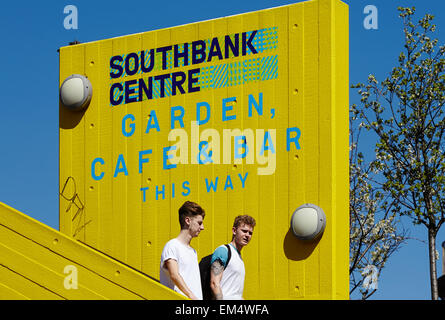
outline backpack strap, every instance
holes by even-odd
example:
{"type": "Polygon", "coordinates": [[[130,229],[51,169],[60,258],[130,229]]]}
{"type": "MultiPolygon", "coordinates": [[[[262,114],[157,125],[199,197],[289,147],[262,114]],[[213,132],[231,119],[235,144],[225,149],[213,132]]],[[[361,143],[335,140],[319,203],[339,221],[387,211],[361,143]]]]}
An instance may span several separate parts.
{"type": "Polygon", "coordinates": [[[229,244],[225,244],[226,248],[227,246],[228,252],[228,258],[225,266],[224,269],[227,267],[231,258],[231,251],[230,246],[229,244]]]}

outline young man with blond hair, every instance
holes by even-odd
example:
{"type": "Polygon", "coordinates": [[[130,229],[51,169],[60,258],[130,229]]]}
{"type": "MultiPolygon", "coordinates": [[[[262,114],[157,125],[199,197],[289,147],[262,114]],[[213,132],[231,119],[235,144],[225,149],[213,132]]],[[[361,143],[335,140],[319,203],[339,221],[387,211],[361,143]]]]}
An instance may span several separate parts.
{"type": "Polygon", "coordinates": [[[241,256],[241,250],[250,242],[256,222],[255,219],[247,215],[236,216],[232,229],[232,240],[228,247],[224,245],[219,246],[214,252],[211,259],[210,286],[213,295],[216,300],[243,300],[243,294],[245,274],[245,269],[243,260],[241,256]]]}
{"type": "Polygon", "coordinates": [[[203,222],[205,215],[204,209],[194,202],[186,201],[179,210],[179,220],[181,229],[179,235],[175,238],[167,242],[161,254],[160,271],[160,282],[173,290],[184,295],[193,300],[203,300],[202,294],[201,281],[197,255],[196,251],[190,246],[191,240],[199,235],[200,232],[204,229],[203,222]]]}

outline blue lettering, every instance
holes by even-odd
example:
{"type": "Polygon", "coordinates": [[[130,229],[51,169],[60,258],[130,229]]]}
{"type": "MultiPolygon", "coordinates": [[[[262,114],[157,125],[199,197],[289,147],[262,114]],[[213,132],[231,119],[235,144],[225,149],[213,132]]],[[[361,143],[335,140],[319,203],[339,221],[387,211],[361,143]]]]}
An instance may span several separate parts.
{"type": "Polygon", "coordinates": [[[178,121],[182,129],[184,126],[183,118],[185,113],[184,108],[181,106],[171,107],[171,129],[174,129],[175,127],[175,121],[178,121]],[[175,113],[176,109],[180,111],[180,115],[176,116],[175,113]]]}
{"type": "Polygon", "coordinates": [[[209,121],[211,113],[210,105],[206,102],[200,102],[196,104],[197,109],[196,107],[197,120],[199,126],[200,125],[207,123],[209,121]],[[205,107],[206,109],[206,113],[207,117],[203,120],[200,119],[201,111],[201,107],[205,107]]]}
{"type": "Polygon", "coordinates": [[[143,202],[146,202],[146,191],[150,188],[148,187],[143,187],[139,189],[142,191],[143,191],[143,202]]]}
{"type": "Polygon", "coordinates": [[[161,194],[162,194],[162,198],[164,201],[165,197],[165,185],[162,185],[162,189],[160,192],[157,185],[155,189],[155,197],[157,201],[158,199],[158,195],[161,194]]]}
{"type": "Polygon", "coordinates": [[[98,177],[95,173],[95,166],[97,162],[98,162],[103,165],[105,164],[105,161],[101,158],[97,158],[93,160],[91,167],[91,174],[94,180],[101,180],[103,178],[105,173],[103,171],[98,177]]]}
{"type": "Polygon", "coordinates": [[[290,143],[293,142],[297,150],[301,149],[299,142],[300,137],[301,135],[301,131],[300,129],[296,127],[291,127],[293,128],[287,128],[286,133],[287,138],[286,141],[286,146],[287,144],[286,150],[289,151],[290,151],[290,143]],[[296,134],[296,136],[291,138],[290,135],[291,132],[295,132],[296,134]]]}
{"type": "Polygon", "coordinates": [[[129,137],[133,135],[135,130],[135,123],[132,121],[135,121],[135,117],[131,114],[128,114],[124,116],[122,120],[122,132],[125,137],[129,137]],[[130,131],[126,131],[126,120],[129,119],[133,122],[130,122],[129,127],[130,127],[130,131]]]}
{"type": "Polygon", "coordinates": [[[209,181],[206,177],[205,180],[206,184],[207,192],[210,192],[210,188],[211,190],[212,188],[215,193],[217,190],[218,178],[217,176],[214,183],[213,180],[211,180],[209,181]]]}
{"type": "Polygon", "coordinates": [[[240,173],[238,175],[240,179],[242,184],[242,188],[246,187],[245,186],[245,182],[247,178],[248,174],[248,173],[247,171],[243,179],[243,177],[242,177],[240,173]]]}
{"type": "Polygon", "coordinates": [[[182,185],[183,189],[188,191],[186,193],[182,192],[183,197],[184,196],[188,196],[189,195],[191,191],[189,187],[189,183],[190,185],[189,181],[184,181],[182,185]]]}
{"type": "Polygon", "coordinates": [[[145,133],[148,134],[150,130],[150,129],[155,128],[159,133],[160,129],[158,121],[155,110],[151,110],[150,113],[149,118],[146,129],[145,133]]]}
{"type": "Polygon", "coordinates": [[[143,158],[143,156],[148,154],[152,154],[152,150],[151,149],[147,149],[139,152],[139,173],[143,173],[142,172],[143,163],[147,163],[149,162],[149,158],[143,158]]]}
{"type": "Polygon", "coordinates": [[[248,116],[251,117],[252,117],[252,106],[254,106],[259,116],[263,115],[263,95],[260,91],[259,96],[259,100],[258,104],[253,96],[254,95],[249,94],[248,101],[248,116]]]}
{"type": "Polygon", "coordinates": [[[168,147],[164,147],[163,150],[163,168],[164,170],[176,168],[178,166],[175,164],[171,164],[167,165],[167,160],[173,158],[173,155],[171,154],[166,154],[171,150],[176,150],[176,146],[172,146],[168,147]]]}
{"type": "Polygon", "coordinates": [[[244,136],[235,136],[234,139],[234,146],[235,156],[234,154],[235,159],[245,158],[247,155],[249,150],[247,145],[246,142],[246,137],[244,136]],[[241,154],[238,152],[240,148],[244,148],[244,152],[241,154]],[[242,143],[239,143],[239,141],[242,141],[242,143]]]}
{"type": "Polygon", "coordinates": [[[229,186],[233,191],[233,186],[232,181],[230,175],[227,175],[226,184],[225,182],[224,192],[229,186]]]}
{"type": "Polygon", "coordinates": [[[226,115],[227,111],[229,111],[233,109],[233,106],[231,105],[227,105],[228,102],[236,101],[236,97],[229,97],[231,98],[227,98],[223,99],[222,104],[222,121],[234,120],[236,119],[236,115],[232,115],[228,116],[226,115]]]}
{"type": "Polygon", "coordinates": [[[197,162],[200,164],[213,163],[213,160],[211,159],[213,152],[213,151],[209,150],[211,151],[207,152],[208,146],[208,142],[206,141],[201,141],[199,144],[199,152],[197,158],[197,162]],[[204,159],[201,158],[204,157],[204,159]]]}
{"type": "Polygon", "coordinates": [[[118,157],[118,159],[115,170],[114,177],[115,179],[119,173],[124,172],[125,176],[129,175],[128,174],[128,171],[125,163],[124,158],[122,154],[121,153],[118,157]]]}
{"type": "Polygon", "coordinates": [[[272,139],[271,138],[269,131],[266,131],[264,137],[263,144],[261,148],[260,155],[263,155],[265,150],[271,150],[273,154],[275,151],[272,139]],[[267,140],[270,140],[270,146],[265,144],[269,141],[267,140]]]}

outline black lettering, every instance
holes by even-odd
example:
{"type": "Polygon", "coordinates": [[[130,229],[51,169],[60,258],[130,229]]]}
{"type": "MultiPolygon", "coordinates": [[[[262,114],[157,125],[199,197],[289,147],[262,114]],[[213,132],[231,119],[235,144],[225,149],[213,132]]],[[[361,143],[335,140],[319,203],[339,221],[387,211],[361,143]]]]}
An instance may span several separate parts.
{"type": "Polygon", "coordinates": [[[153,90],[152,81],[152,77],[148,77],[148,89],[145,82],[143,78],[139,79],[139,92],[138,90],[139,96],[139,100],[137,101],[143,101],[143,95],[144,93],[148,100],[152,99],[152,88],[153,90]]]}
{"type": "Polygon", "coordinates": [[[115,89],[118,89],[120,93],[121,92],[123,91],[123,87],[121,83],[115,83],[111,86],[110,91],[110,103],[114,106],[121,104],[123,99],[123,95],[121,94],[118,95],[118,99],[116,100],[114,99],[114,95],[115,89]]]}
{"type": "Polygon", "coordinates": [[[208,57],[206,62],[210,62],[211,61],[213,56],[218,56],[218,57],[221,61],[223,58],[220,47],[219,42],[217,37],[214,37],[211,44],[208,57]]]}
{"type": "Polygon", "coordinates": [[[165,95],[165,79],[166,79],[170,78],[170,74],[165,74],[163,75],[158,75],[154,77],[155,81],[159,80],[160,82],[160,98],[163,98],[165,95]]]}
{"type": "Polygon", "coordinates": [[[118,56],[113,56],[110,60],[110,66],[112,69],[112,71],[110,73],[110,77],[113,78],[118,78],[122,75],[123,71],[123,69],[121,65],[115,62],[122,62],[123,60],[122,56],[116,55],[118,56]],[[117,73],[113,72],[116,71],[117,71],[117,73]]]}
{"type": "Polygon", "coordinates": [[[186,76],[184,72],[176,72],[172,74],[172,94],[173,96],[176,95],[176,89],[179,88],[179,91],[182,93],[180,94],[185,94],[185,91],[182,86],[186,79],[186,76]],[[180,80],[178,80],[178,77],[180,77],[180,80]]]}
{"type": "Polygon", "coordinates": [[[204,62],[206,57],[205,51],[206,47],[206,45],[205,41],[201,40],[196,41],[192,42],[192,64],[198,64],[204,62]],[[197,58],[198,54],[200,56],[199,59],[197,58]],[[198,50],[198,46],[200,47],[198,50]]]}
{"type": "Polygon", "coordinates": [[[131,53],[127,55],[125,61],[125,70],[127,75],[130,76],[131,76],[137,73],[139,69],[139,56],[135,53],[131,53]],[[130,68],[130,64],[131,66],[130,60],[133,59],[134,61],[134,67],[132,71],[130,68]]]}
{"type": "Polygon", "coordinates": [[[152,71],[154,66],[155,57],[154,53],[154,49],[151,49],[149,53],[149,65],[147,68],[145,65],[146,63],[145,58],[146,60],[145,51],[141,51],[140,53],[141,59],[141,69],[143,73],[147,73],[152,71]]]}
{"type": "Polygon", "coordinates": [[[167,52],[171,50],[172,50],[172,46],[167,46],[165,47],[158,48],[157,47],[156,52],[161,52],[162,54],[162,69],[165,70],[167,69],[167,52]]]}
{"type": "Polygon", "coordinates": [[[225,38],[225,57],[226,59],[229,58],[229,47],[230,49],[235,58],[239,56],[239,36],[238,32],[235,36],[234,43],[232,43],[232,41],[229,35],[226,35],[225,38]]]}
{"type": "Polygon", "coordinates": [[[175,68],[179,66],[179,58],[183,58],[184,64],[184,66],[188,66],[188,43],[184,43],[183,50],[184,51],[180,53],[179,50],[179,45],[175,45],[174,48],[174,66],[175,68]]]}
{"type": "Polygon", "coordinates": [[[252,46],[252,42],[257,32],[257,30],[253,30],[248,40],[246,42],[247,35],[248,34],[244,32],[242,35],[242,43],[243,41],[242,50],[242,55],[245,56],[247,52],[247,48],[248,46],[253,54],[257,54],[257,53],[256,49],[252,46]]]}
{"type": "Polygon", "coordinates": [[[132,97],[129,96],[135,93],[135,88],[130,86],[137,84],[137,80],[130,80],[125,82],[125,101],[126,105],[128,103],[137,102],[138,100],[138,96],[132,97]]]}
{"type": "Polygon", "coordinates": [[[198,69],[192,69],[188,71],[188,91],[189,93],[201,91],[199,86],[195,87],[193,87],[193,84],[197,83],[199,79],[198,77],[194,77],[195,75],[199,75],[200,71],[200,68],[196,68],[198,69]]]}

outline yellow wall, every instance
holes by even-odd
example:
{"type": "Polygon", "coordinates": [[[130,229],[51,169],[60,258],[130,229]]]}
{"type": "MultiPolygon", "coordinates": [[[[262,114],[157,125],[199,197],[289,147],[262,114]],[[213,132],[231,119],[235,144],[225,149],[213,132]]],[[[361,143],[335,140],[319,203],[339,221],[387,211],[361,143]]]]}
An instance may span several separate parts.
{"type": "Polygon", "coordinates": [[[60,202],[60,230],[155,278],[159,278],[159,260],[164,244],[179,233],[178,208],[187,200],[198,202],[206,211],[205,230],[192,243],[200,258],[212,252],[217,246],[230,240],[230,230],[234,217],[240,214],[249,214],[257,220],[252,242],[242,251],[246,267],[245,299],[348,299],[348,256],[349,235],[348,192],[348,7],[338,0],[314,0],[281,7],[187,25],[60,48],[60,84],[71,74],[87,75],[93,86],[93,97],[87,111],[73,112],[60,106],[60,202]],[[178,168],[163,170],[163,148],[175,143],[169,141],[171,107],[181,106],[185,109],[184,128],[190,137],[191,121],[196,120],[196,103],[205,101],[211,105],[210,122],[200,126],[200,131],[211,128],[216,129],[222,138],[224,129],[275,129],[276,170],[271,175],[259,175],[257,169],[264,166],[257,163],[227,164],[178,164],[178,168]],[[219,37],[269,28],[277,31],[277,42],[266,40],[273,45],[258,53],[148,73],[110,79],[110,57],[150,49],[219,37]],[[110,86],[114,83],[196,68],[217,67],[226,64],[263,61],[269,57],[277,57],[278,69],[266,79],[256,79],[243,70],[247,80],[212,89],[114,106],[110,106],[110,86]],[[305,202],[321,206],[327,217],[326,229],[320,240],[307,243],[298,241],[289,230],[290,219],[294,210],[305,202]],[[301,129],[300,150],[292,144],[290,150],[286,150],[286,129],[295,127],[301,129]],[[129,114],[134,115],[136,132],[127,138],[122,134],[122,119],[129,114]],[[236,120],[222,121],[222,100],[236,96],[236,101],[227,115],[236,115],[236,120]],[[263,116],[254,110],[250,118],[248,112],[249,94],[259,101],[259,93],[263,94],[263,116]],[[139,173],[139,151],[152,149],[148,163],[143,163],[143,172],[139,173]],[[153,109],[156,113],[160,129],[145,130],[153,109]],[[205,180],[219,178],[218,192],[207,192],[205,180]],[[124,159],[128,174],[121,172],[114,177],[119,155],[124,159]],[[105,174],[100,180],[94,179],[91,169],[93,161],[99,157],[105,162],[94,165],[94,175],[105,174]],[[155,199],[156,186],[161,189],[165,184],[165,199],[155,199]],[[181,195],[183,181],[188,181],[190,193],[186,196],[181,195]],[[223,189],[229,174],[234,187],[223,189]],[[247,172],[247,178],[243,189],[238,173],[244,178],[247,172]],[[148,187],[145,202],[141,189],[148,187]]]}
{"type": "Polygon", "coordinates": [[[0,299],[32,299],[36,300],[89,299],[95,300],[110,299],[129,299],[133,300],[148,299],[184,299],[182,296],[167,288],[145,275],[65,235],[42,224],[0,202],[0,299]],[[77,279],[77,288],[73,287],[75,279],[77,279]]]}

